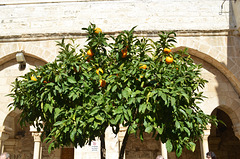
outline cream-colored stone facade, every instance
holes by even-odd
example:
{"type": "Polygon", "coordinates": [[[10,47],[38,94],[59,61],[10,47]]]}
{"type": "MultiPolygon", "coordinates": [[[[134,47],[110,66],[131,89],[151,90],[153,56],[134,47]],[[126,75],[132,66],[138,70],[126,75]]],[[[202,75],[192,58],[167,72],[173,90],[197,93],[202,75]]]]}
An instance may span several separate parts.
{"type": "MultiPolygon", "coordinates": [[[[90,145],[80,148],[66,148],[56,150],[48,155],[46,145],[39,140],[39,134],[30,126],[21,128],[17,121],[21,112],[14,111],[10,111],[7,106],[13,100],[5,95],[11,91],[11,83],[17,77],[26,73],[31,68],[53,61],[59,52],[55,41],[64,38],[74,38],[82,47],[85,43],[85,35],[81,28],[88,26],[90,22],[95,23],[99,27],[107,34],[113,35],[123,30],[128,30],[137,25],[135,34],[140,37],[143,36],[157,39],[159,31],[164,30],[168,31],[173,29],[177,34],[177,40],[176,49],[189,48],[189,52],[197,63],[202,63],[203,67],[202,72],[203,77],[209,81],[203,91],[207,97],[201,105],[202,110],[206,113],[216,115],[227,123],[227,128],[223,126],[221,128],[210,127],[206,130],[202,140],[197,143],[196,151],[193,153],[186,150],[183,151],[182,159],[194,158],[204,159],[207,151],[211,150],[215,152],[220,159],[239,159],[240,139],[240,28],[240,1],[212,0],[111,0],[0,0],[0,112],[0,148],[1,152],[8,151],[11,155],[11,159],[64,159],[68,157],[76,159],[99,159],[100,147],[98,139],[90,145]],[[19,65],[16,61],[15,54],[22,49],[25,53],[27,63],[25,71],[19,70],[19,65]]],[[[157,154],[163,154],[164,158],[176,159],[175,153],[166,153],[165,145],[158,141],[153,140],[146,133],[146,140],[142,143],[133,136],[130,137],[127,145],[125,159],[155,159],[157,154]]],[[[107,159],[117,159],[119,150],[125,130],[124,127],[116,137],[110,130],[107,130],[106,143],[107,148],[106,155],[107,159]]]]}

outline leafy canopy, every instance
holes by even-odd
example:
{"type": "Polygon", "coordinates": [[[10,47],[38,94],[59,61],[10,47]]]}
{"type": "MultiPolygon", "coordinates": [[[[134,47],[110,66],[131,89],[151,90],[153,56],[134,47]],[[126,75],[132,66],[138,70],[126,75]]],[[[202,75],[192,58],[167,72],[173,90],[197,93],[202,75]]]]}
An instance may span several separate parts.
{"type": "Polygon", "coordinates": [[[110,36],[112,42],[110,44],[105,34],[101,32],[95,33],[96,25],[92,24],[87,28],[83,28],[87,33],[87,44],[82,50],[74,41],[66,44],[64,39],[56,44],[60,47],[59,54],[54,61],[45,65],[32,69],[25,75],[16,79],[13,85],[12,93],[10,95],[13,99],[12,107],[22,110],[20,121],[21,124],[29,123],[35,126],[38,130],[42,129],[45,140],[49,145],[49,151],[62,146],[77,145],[83,146],[98,137],[104,134],[107,127],[111,126],[114,133],[118,134],[120,125],[129,127],[129,133],[136,133],[142,141],[144,132],[153,133],[153,137],[165,143],[168,151],[176,151],[177,156],[180,156],[184,147],[194,151],[195,147],[195,141],[200,138],[206,126],[209,122],[217,123],[215,118],[205,114],[196,104],[204,98],[199,88],[203,88],[206,82],[201,76],[200,72],[201,66],[194,63],[186,49],[175,52],[171,52],[171,48],[175,46],[175,32],[160,32],[158,41],[154,41],[148,38],[138,38],[133,34],[135,27],[128,31],[124,31],[116,36],[110,36]]]}

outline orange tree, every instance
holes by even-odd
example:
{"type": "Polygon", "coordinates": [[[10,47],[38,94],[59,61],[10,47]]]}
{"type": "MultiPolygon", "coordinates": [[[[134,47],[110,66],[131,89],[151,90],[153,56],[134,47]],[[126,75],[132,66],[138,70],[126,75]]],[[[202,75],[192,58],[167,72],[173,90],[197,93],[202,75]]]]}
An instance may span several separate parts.
{"type": "Polygon", "coordinates": [[[56,60],[43,66],[37,67],[26,74],[16,79],[13,85],[12,93],[8,95],[14,98],[10,106],[22,110],[20,118],[20,124],[28,123],[34,125],[39,131],[42,129],[45,140],[49,145],[49,151],[55,148],[72,145],[81,147],[99,137],[101,141],[101,158],[105,158],[104,154],[105,148],[105,142],[104,137],[106,128],[110,126],[116,135],[119,131],[120,124],[128,128],[122,146],[119,158],[123,158],[124,150],[130,133],[135,133],[142,141],[144,138],[144,133],[152,133],[156,140],[160,140],[165,143],[168,151],[176,151],[177,156],[180,156],[184,147],[194,151],[195,147],[195,141],[200,139],[207,124],[210,122],[216,123],[216,118],[205,114],[196,104],[204,98],[199,88],[203,88],[206,81],[202,78],[200,73],[201,65],[195,64],[186,50],[182,50],[172,53],[171,49],[174,45],[176,36],[174,32],[164,33],[159,34],[159,40],[155,41],[145,38],[138,38],[134,36],[134,27],[129,31],[123,31],[119,35],[111,37],[113,43],[108,43],[108,39],[101,29],[96,28],[95,24],[91,24],[88,28],[83,28],[87,33],[87,45],[82,49],[78,49],[78,45],[73,42],[67,43],[63,40],[57,44],[60,48],[59,54],[56,60]]]}

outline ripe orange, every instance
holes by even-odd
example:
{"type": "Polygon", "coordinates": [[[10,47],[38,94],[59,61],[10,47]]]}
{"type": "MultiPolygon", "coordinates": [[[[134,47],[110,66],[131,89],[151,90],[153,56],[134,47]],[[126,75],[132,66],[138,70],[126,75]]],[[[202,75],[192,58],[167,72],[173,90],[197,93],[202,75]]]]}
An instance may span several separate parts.
{"type": "Polygon", "coordinates": [[[100,31],[102,34],[102,30],[99,28],[95,28],[95,32],[97,35],[100,31]]]}
{"type": "Polygon", "coordinates": [[[125,49],[121,50],[122,54],[122,58],[126,58],[127,56],[127,48],[123,48],[125,49]]]}
{"type": "Polygon", "coordinates": [[[100,85],[101,87],[105,87],[106,85],[106,81],[101,79],[100,81],[100,85]]]}
{"type": "Polygon", "coordinates": [[[171,49],[165,48],[164,49],[165,54],[166,53],[170,53],[171,51],[171,49]]]}
{"type": "Polygon", "coordinates": [[[145,69],[147,68],[147,65],[143,65],[138,68],[145,69]]]}
{"type": "Polygon", "coordinates": [[[37,78],[35,76],[31,76],[31,80],[36,81],[37,81],[37,78]]]}
{"type": "Polygon", "coordinates": [[[93,52],[90,48],[87,52],[87,54],[91,57],[95,54],[93,52]]]}
{"type": "Polygon", "coordinates": [[[99,70],[103,75],[103,70],[100,68],[99,67],[96,71],[96,72],[99,76],[99,70]]]}
{"type": "Polygon", "coordinates": [[[173,57],[169,56],[167,56],[165,61],[166,61],[167,64],[171,64],[173,61],[173,57]]]}

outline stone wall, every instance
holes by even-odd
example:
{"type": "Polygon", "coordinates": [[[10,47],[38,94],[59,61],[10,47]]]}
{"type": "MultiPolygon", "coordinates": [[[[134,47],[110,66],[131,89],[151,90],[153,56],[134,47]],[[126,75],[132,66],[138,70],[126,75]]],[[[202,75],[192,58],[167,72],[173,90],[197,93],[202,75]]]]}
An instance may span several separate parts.
{"type": "Polygon", "coordinates": [[[228,16],[233,14],[228,1],[226,1],[221,10],[222,0],[216,0],[212,1],[206,0],[186,0],[182,1],[178,0],[174,0],[170,1],[166,0],[104,0],[65,0],[61,1],[39,0],[25,0],[20,2],[15,0],[5,0],[0,2],[0,8],[1,12],[0,21],[0,36],[18,35],[25,34],[70,33],[82,32],[81,28],[88,26],[90,22],[94,23],[103,29],[104,32],[113,32],[131,28],[137,24],[137,30],[227,30],[230,28],[234,28],[235,24],[228,16]]]}

